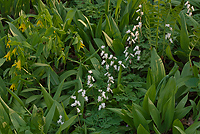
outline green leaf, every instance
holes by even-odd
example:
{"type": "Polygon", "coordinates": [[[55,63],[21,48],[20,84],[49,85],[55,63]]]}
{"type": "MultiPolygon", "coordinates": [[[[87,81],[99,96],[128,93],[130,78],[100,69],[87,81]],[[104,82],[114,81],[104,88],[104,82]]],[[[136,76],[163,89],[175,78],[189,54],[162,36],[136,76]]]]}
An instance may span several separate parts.
{"type": "Polygon", "coordinates": [[[115,11],[115,17],[117,17],[119,10],[122,0],[117,0],[117,3],[115,11]]]}
{"type": "Polygon", "coordinates": [[[111,16],[110,21],[112,32],[113,38],[119,40],[121,42],[122,39],[120,30],[119,29],[116,23],[112,17],[111,16]]]}
{"type": "Polygon", "coordinates": [[[153,123],[153,128],[156,133],[157,134],[161,134],[158,130],[154,124],[153,123]]]}
{"type": "Polygon", "coordinates": [[[7,89],[5,83],[0,75],[0,95],[7,104],[8,100],[8,93],[6,89],[7,89]]]}
{"type": "Polygon", "coordinates": [[[59,98],[61,94],[62,88],[64,83],[64,79],[59,85],[57,90],[56,91],[55,95],[54,95],[53,99],[58,101],[59,98]]]}
{"type": "Polygon", "coordinates": [[[102,34],[102,20],[103,16],[101,16],[101,17],[96,28],[95,34],[95,38],[100,38],[102,34]]]}
{"type": "Polygon", "coordinates": [[[187,95],[180,101],[176,107],[177,111],[179,109],[182,109],[185,105],[188,99],[188,92],[187,95]]]}
{"type": "Polygon", "coordinates": [[[72,75],[76,75],[77,73],[77,71],[75,70],[68,70],[70,71],[66,71],[60,76],[59,80],[60,78],[60,81],[62,81],[66,79],[67,78],[72,75]]]}
{"type": "Polygon", "coordinates": [[[106,0],[105,3],[105,14],[108,15],[109,11],[110,0],[106,0]]]}
{"type": "Polygon", "coordinates": [[[149,97],[148,100],[148,106],[150,114],[153,120],[158,128],[159,130],[161,126],[161,120],[160,113],[153,103],[150,99],[149,97]]]}
{"type": "MultiPolygon", "coordinates": [[[[179,131],[177,134],[186,134],[180,127],[174,126],[174,128],[176,128],[179,131]],[[181,132],[179,133],[179,132],[181,132]]],[[[175,133],[176,134],[176,133],[175,133]]]]}
{"type": "Polygon", "coordinates": [[[44,132],[47,133],[52,122],[54,115],[56,109],[55,102],[54,102],[46,116],[46,123],[44,127],[44,132]]]}
{"type": "Polygon", "coordinates": [[[179,129],[180,130],[184,131],[184,127],[179,119],[175,119],[177,120],[174,120],[173,125],[173,129],[172,127],[173,134],[180,134],[179,131],[180,133],[179,129]],[[178,127],[180,129],[175,128],[178,127]]]}
{"type": "Polygon", "coordinates": [[[185,130],[185,133],[188,134],[194,134],[196,131],[200,126],[200,122],[197,122],[193,123],[190,127],[185,130]]]}
{"type": "Polygon", "coordinates": [[[6,88],[9,93],[20,103],[24,108],[25,106],[22,100],[12,91],[8,88],[6,88]]]}
{"type": "Polygon", "coordinates": [[[126,28],[126,27],[129,23],[129,13],[126,13],[122,18],[119,25],[119,28],[121,31],[126,28]]]}
{"type": "Polygon", "coordinates": [[[189,48],[189,42],[190,42],[188,33],[185,19],[183,12],[180,13],[181,22],[181,26],[180,37],[180,41],[181,47],[184,51],[188,53],[190,49],[189,48]]]}
{"type": "Polygon", "coordinates": [[[155,80],[155,87],[156,85],[156,88],[159,83],[165,76],[166,75],[165,70],[163,63],[161,59],[158,55],[154,47],[151,51],[151,66],[152,74],[155,80]]]}
{"type": "Polygon", "coordinates": [[[171,52],[170,45],[168,45],[166,49],[166,54],[170,60],[173,60],[171,61],[177,62],[174,58],[171,52]]]}
{"type": "Polygon", "coordinates": [[[0,61],[0,67],[3,65],[6,60],[6,58],[1,58],[0,61]]]}
{"type": "Polygon", "coordinates": [[[186,116],[186,113],[187,115],[190,111],[192,107],[193,106],[189,106],[181,109],[176,109],[174,114],[174,118],[181,119],[186,116]]]}
{"type": "Polygon", "coordinates": [[[72,116],[69,120],[65,121],[65,123],[61,125],[59,129],[56,133],[56,134],[60,134],[62,130],[63,131],[65,129],[67,129],[73,122],[78,115],[74,115],[76,116],[72,116]]]}
{"type": "Polygon", "coordinates": [[[113,42],[113,48],[116,55],[118,56],[122,54],[124,50],[124,46],[121,42],[120,39],[114,39],[113,42]]]}
{"type": "Polygon", "coordinates": [[[26,39],[25,38],[21,33],[12,23],[8,22],[7,22],[9,25],[10,30],[13,35],[13,36],[17,38],[19,42],[25,41],[26,39]]]}
{"type": "Polygon", "coordinates": [[[112,50],[114,51],[112,44],[113,44],[113,40],[103,31],[102,31],[105,37],[106,41],[108,45],[111,49],[112,50]]]}
{"type": "Polygon", "coordinates": [[[150,134],[140,123],[137,129],[137,134],[150,134]]]}

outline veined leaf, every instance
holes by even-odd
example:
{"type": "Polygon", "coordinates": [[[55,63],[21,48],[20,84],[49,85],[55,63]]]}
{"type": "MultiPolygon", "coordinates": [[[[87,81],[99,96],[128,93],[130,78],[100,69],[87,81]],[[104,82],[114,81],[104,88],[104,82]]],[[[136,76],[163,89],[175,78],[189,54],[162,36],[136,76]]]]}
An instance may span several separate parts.
{"type": "Polygon", "coordinates": [[[172,127],[173,134],[181,134],[179,133],[181,129],[183,132],[184,130],[184,128],[180,120],[179,119],[175,119],[177,120],[174,120],[173,125],[173,129],[172,127]],[[180,129],[175,128],[178,127],[180,129]]]}
{"type": "Polygon", "coordinates": [[[137,129],[137,134],[151,134],[140,124],[137,129]]]}
{"type": "Polygon", "coordinates": [[[112,44],[113,44],[113,40],[103,31],[103,33],[105,37],[107,43],[110,48],[114,51],[112,44]]]}

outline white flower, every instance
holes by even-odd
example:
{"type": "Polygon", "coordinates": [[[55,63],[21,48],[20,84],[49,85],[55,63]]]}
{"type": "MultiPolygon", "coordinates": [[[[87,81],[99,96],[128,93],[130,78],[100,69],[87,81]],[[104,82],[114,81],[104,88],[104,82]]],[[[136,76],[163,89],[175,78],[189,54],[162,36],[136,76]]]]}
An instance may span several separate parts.
{"type": "Polygon", "coordinates": [[[62,119],[62,115],[60,115],[59,118],[62,119]]]}
{"type": "Polygon", "coordinates": [[[92,74],[92,70],[89,70],[88,73],[92,74]]]}
{"type": "Polygon", "coordinates": [[[137,60],[139,61],[140,60],[140,56],[137,56],[137,60]]]}
{"type": "Polygon", "coordinates": [[[107,63],[106,68],[107,71],[109,69],[109,65],[107,63]]]}
{"type": "Polygon", "coordinates": [[[139,31],[136,31],[135,35],[137,36],[135,37],[139,36],[139,31]]]}
{"type": "Polygon", "coordinates": [[[106,107],[105,104],[105,103],[101,103],[103,109],[104,108],[106,107]]]}
{"type": "Polygon", "coordinates": [[[190,8],[190,4],[187,4],[187,8],[190,8]]]}
{"type": "Polygon", "coordinates": [[[135,25],[132,30],[133,31],[135,31],[137,27],[135,25]]]}
{"type": "Polygon", "coordinates": [[[142,22],[139,22],[138,24],[141,29],[142,26],[142,22]]]}
{"type": "MultiPolygon", "coordinates": [[[[83,90],[84,89],[80,89],[79,91],[78,89],[78,93],[82,92],[83,90]]],[[[89,74],[88,76],[90,76],[89,74]]]]}
{"type": "Polygon", "coordinates": [[[99,89],[98,91],[101,92],[103,91],[99,89]]]}
{"type": "Polygon", "coordinates": [[[75,108],[77,109],[77,113],[80,113],[80,109],[79,108],[75,108]]]}
{"type": "Polygon", "coordinates": [[[142,13],[141,11],[141,16],[144,15],[143,11],[142,13]]]}
{"type": "Polygon", "coordinates": [[[120,70],[120,66],[118,66],[118,72],[120,70]]]}
{"type": "Polygon", "coordinates": [[[140,52],[142,51],[139,50],[135,52],[135,55],[140,55],[140,52]]]}
{"type": "Polygon", "coordinates": [[[134,57],[134,55],[130,53],[131,56],[134,57]]]}
{"type": "Polygon", "coordinates": [[[127,41],[131,40],[130,39],[130,37],[128,37],[127,41]]]}
{"type": "Polygon", "coordinates": [[[185,5],[189,4],[189,2],[188,0],[185,4],[185,5]]]}
{"type": "Polygon", "coordinates": [[[77,97],[72,95],[71,98],[75,100],[76,98],[77,97]]]}
{"type": "Polygon", "coordinates": [[[124,68],[126,68],[123,63],[122,66],[124,68]]]}
{"type": "Polygon", "coordinates": [[[103,57],[101,57],[107,59],[108,57],[108,53],[105,53],[103,57]]]}
{"type": "Polygon", "coordinates": [[[139,9],[137,10],[135,11],[138,12],[141,10],[139,9]]]}
{"type": "Polygon", "coordinates": [[[127,34],[131,32],[129,29],[128,31],[126,31],[127,34]]]}
{"type": "Polygon", "coordinates": [[[112,58],[115,60],[117,60],[117,58],[115,57],[112,58]]]}
{"type": "Polygon", "coordinates": [[[170,27],[169,28],[172,32],[172,27],[170,27]]]}
{"type": "Polygon", "coordinates": [[[113,57],[113,55],[110,55],[108,59],[112,59],[113,57]]]}
{"type": "Polygon", "coordinates": [[[191,7],[192,11],[194,11],[194,7],[193,6],[191,7]]]}
{"type": "Polygon", "coordinates": [[[106,47],[103,45],[100,47],[103,49],[106,47]]]}
{"type": "Polygon", "coordinates": [[[106,61],[104,59],[101,64],[102,65],[104,65],[106,61]]]}
{"type": "Polygon", "coordinates": [[[129,57],[129,55],[125,60],[127,61],[129,57]]]}
{"type": "Polygon", "coordinates": [[[114,63],[114,61],[111,61],[110,64],[111,67],[114,63]]]}
{"type": "Polygon", "coordinates": [[[84,100],[88,102],[88,97],[87,96],[83,97],[86,99],[84,100]]]}
{"type": "Polygon", "coordinates": [[[132,42],[135,44],[134,38],[133,40],[132,38],[132,42]]]}
{"type": "Polygon", "coordinates": [[[72,107],[76,106],[76,103],[72,103],[74,104],[71,104],[71,108],[72,107]]]}
{"type": "Polygon", "coordinates": [[[189,15],[190,17],[192,14],[192,12],[190,12],[189,15]]]}
{"type": "Polygon", "coordinates": [[[191,12],[190,11],[190,8],[188,8],[187,13],[191,12]]]}
{"type": "Polygon", "coordinates": [[[165,27],[170,27],[170,24],[165,24],[165,27]]]}
{"type": "Polygon", "coordinates": [[[102,97],[100,96],[98,96],[98,100],[96,101],[100,102],[103,101],[102,97]]]}
{"type": "Polygon", "coordinates": [[[118,61],[118,64],[121,65],[122,63],[122,61],[118,61]]]}
{"type": "Polygon", "coordinates": [[[108,72],[103,75],[105,76],[110,73],[108,72]]]}
{"type": "Polygon", "coordinates": [[[115,65],[113,66],[116,71],[117,69],[117,65],[115,65]]]}
{"type": "Polygon", "coordinates": [[[171,34],[172,33],[168,33],[165,35],[165,39],[166,39],[170,38],[171,34]]]}
{"type": "Polygon", "coordinates": [[[131,36],[134,37],[135,37],[134,33],[131,32],[131,36]]]}
{"type": "Polygon", "coordinates": [[[130,59],[129,61],[130,65],[132,62],[130,59]]]}
{"type": "Polygon", "coordinates": [[[92,84],[90,84],[89,87],[90,88],[94,85],[92,84]]]}
{"type": "Polygon", "coordinates": [[[102,93],[102,97],[105,98],[106,98],[104,90],[102,93]]]}
{"type": "Polygon", "coordinates": [[[169,41],[172,43],[173,43],[172,39],[170,37],[169,41]]]}
{"type": "Polygon", "coordinates": [[[139,50],[139,46],[136,46],[133,50],[133,51],[138,50],[139,50]]]}
{"type": "Polygon", "coordinates": [[[143,6],[140,4],[139,7],[140,8],[143,6]]]}
{"type": "Polygon", "coordinates": [[[139,15],[136,19],[136,21],[138,21],[140,17],[139,15]]]}
{"type": "Polygon", "coordinates": [[[100,55],[103,56],[105,52],[106,51],[102,51],[100,55]]]}
{"type": "Polygon", "coordinates": [[[101,110],[102,106],[100,104],[98,110],[101,110]]]}
{"type": "Polygon", "coordinates": [[[95,80],[93,76],[92,79],[93,83],[95,80]]]}
{"type": "Polygon", "coordinates": [[[125,54],[125,57],[127,57],[129,53],[127,51],[125,54]]]}

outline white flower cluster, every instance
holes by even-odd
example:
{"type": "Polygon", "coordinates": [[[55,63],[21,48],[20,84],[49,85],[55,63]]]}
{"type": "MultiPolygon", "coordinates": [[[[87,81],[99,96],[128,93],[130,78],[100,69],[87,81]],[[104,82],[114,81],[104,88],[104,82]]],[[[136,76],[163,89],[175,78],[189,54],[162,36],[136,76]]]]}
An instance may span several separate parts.
{"type": "Polygon", "coordinates": [[[106,107],[105,104],[106,103],[101,103],[101,106],[100,104],[98,110],[100,110],[106,107]]]}
{"type": "MultiPolygon", "coordinates": [[[[75,102],[70,105],[73,107],[75,106],[81,106],[81,103],[77,100],[76,100],[76,96],[73,96],[72,94],[71,98],[75,100],[75,102]]],[[[76,107],[77,111],[77,113],[80,113],[81,115],[80,110],[78,107],[76,107]]]]}
{"type": "Polygon", "coordinates": [[[60,119],[56,122],[59,124],[60,122],[61,125],[65,123],[63,122],[62,121],[62,115],[60,115],[59,118],[60,119]]]}
{"type": "Polygon", "coordinates": [[[128,45],[125,49],[125,51],[123,52],[125,55],[125,61],[129,60],[130,65],[131,63],[131,56],[132,58],[136,56],[137,56],[137,60],[139,61],[140,60],[140,56],[141,50],[139,50],[139,46],[135,46],[135,49],[134,47],[133,52],[136,52],[134,54],[130,53],[129,54],[128,48],[129,50],[129,46],[128,45]]]}
{"type": "Polygon", "coordinates": [[[190,17],[191,16],[193,11],[194,11],[194,7],[192,5],[191,7],[188,0],[185,4],[185,5],[187,8],[187,13],[190,17]]]}
{"type": "MultiPolygon", "coordinates": [[[[95,80],[93,76],[89,75],[88,74],[87,84],[89,87],[89,88],[93,87],[93,86],[92,82],[95,82],[95,80]],[[91,81],[91,80],[92,80],[93,81],[91,81]]],[[[88,73],[91,74],[92,74],[92,70],[89,70],[88,73]]]]}
{"type": "Polygon", "coordinates": [[[139,19],[138,25],[135,25],[132,30],[132,33],[130,29],[127,31],[126,32],[127,34],[131,34],[132,35],[128,37],[127,40],[129,43],[130,44],[132,44],[133,43],[134,45],[139,36],[139,33],[138,28],[140,28],[141,30],[142,24],[141,19],[143,14],[144,14],[141,9],[142,5],[139,5],[139,9],[137,10],[136,11],[136,12],[140,12],[140,14],[136,19],[137,22],[139,19]],[[133,32],[136,30],[135,35],[133,32]]]}
{"type": "MultiPolygon", "coordinates": [[[[170,42],[173,43],[173,41],[171,37],[171,33],[167,33],[165,36],[166,41],[168,38],[170,42]]],[[[172,27],[170,27],[170,24],[165,24],[165,27],[168,27],[172,32],[172,27]]]]}

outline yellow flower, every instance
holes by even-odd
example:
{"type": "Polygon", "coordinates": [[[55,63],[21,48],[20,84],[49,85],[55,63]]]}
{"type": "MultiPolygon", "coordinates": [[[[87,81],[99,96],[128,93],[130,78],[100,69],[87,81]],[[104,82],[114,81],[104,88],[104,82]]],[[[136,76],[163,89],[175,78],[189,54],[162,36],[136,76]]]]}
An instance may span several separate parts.
{"type": "Polygon", "coordinates": [[[11,90],[16,90],[16,84],[12,84],[10,87],[11,90]]]}
{"type": "Polygon", "coordinates": [[[10,44],[8,43],[11,43],[10,39],[7,43],[6,48],[9,47],[10,49],[10,44]]]}
{"type": "Polygon", "coordinates": [[[9,60],[10,62],[11,58],[11,55],[10,51],[3,57],[7,59],[5,60],[9,60]]]}
{"type": "Polygon", "coordinates": [[[37,27],[39,24],[41,28],[42,27],[44,26],[41,20],[40,19],[37,23],[37,27]]]}
{"type": "Polygon", "coordinates": [[[27,29],[24,23],[22,23],[20,27],[18,28],[22,30],[23,33],[26,29],[27,29]]]}
{"type": "Polygon", "coordinates": [[[16,69],[17,67],[20,71],[21,69],[21,60],[18,60],[18,62],[15,61],[15,62],[16,63],[11,66],[16,66],[16,69]]]}
{"type": "Polygon", "coordinates": [[[16,50],[18,49],[14,48],[12,52],[12,54],[16,55],[14,54],[16,54],[16,50]]]}
{"type": "Polygon", "coordinates": [[[85,46],[81,41],[81,48],[84,48],[85,46]]]}
{"type": "Polygon", "coordinates": [[[54,33],[56,33],[55,30],[54,33]]]}

